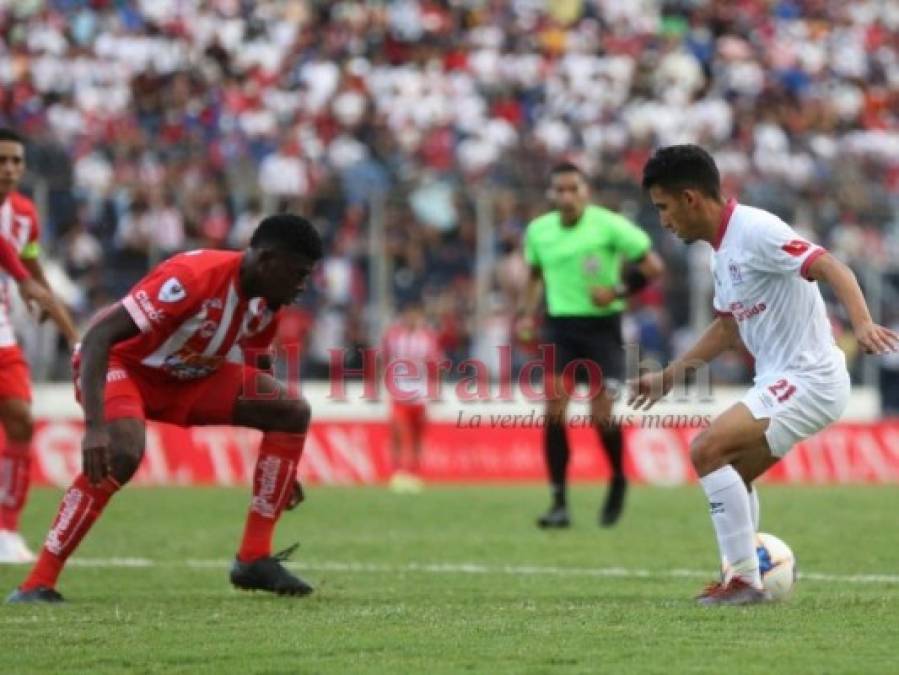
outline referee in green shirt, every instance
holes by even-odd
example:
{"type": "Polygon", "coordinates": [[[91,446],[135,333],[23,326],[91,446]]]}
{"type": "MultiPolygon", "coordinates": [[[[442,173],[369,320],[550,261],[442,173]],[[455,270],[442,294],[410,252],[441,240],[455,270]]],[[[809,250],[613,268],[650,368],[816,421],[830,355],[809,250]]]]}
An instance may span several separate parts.
{"type": "MultiPolygon", "coordinates": [[[[623,216],[589,202],[588,179],[576,165],[562,162],[550,171],[549,196],[557,209],[534,219],[526,228],[524,254],[532,270],[527,291],[519,309],[517,331],[521,340],[533,339],[542,285],[545,289],[547,312],[544,341],[554,346],[553,394],[547,396],[544,447],[553,498],[549,511],[538,519],[539,527],[567,527],[570,523],[566,500],[566,479],[569,449],[565,428],[565,417],[571,386],[561,376],[567,365],[578,360],[589,360],[598,365],[602,376],[602,386],[591,402],[592,419],[612,467],[612,479],[607,498],[599,517],[601,525],[610,526],[617,521],[623,506],[626,484],[622,468],[622,431],[611,419],[613,398],[609,391],[621,383],[624,375],[624,349],[621,331],[621,314],[627,307],[627,297],[641,289],[665,270],[662,261],[651,249],[651,240],[645,232],[623,216]]],[[[582,366],[577,368],[578,375],[588,371],[582,366]]]]}

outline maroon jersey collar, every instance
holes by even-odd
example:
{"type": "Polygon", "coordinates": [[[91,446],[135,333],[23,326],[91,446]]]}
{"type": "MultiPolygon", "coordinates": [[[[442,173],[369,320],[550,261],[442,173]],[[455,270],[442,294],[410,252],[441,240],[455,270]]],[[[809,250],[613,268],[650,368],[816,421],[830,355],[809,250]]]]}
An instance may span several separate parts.
{"type": "Polygon", "coordinates": [[[718,250],[724,237],[733,212],[738,203],[734,198],[730,198],[726,203],[719,223],[715,239],[712,243],[714,250],[718,250]]]}

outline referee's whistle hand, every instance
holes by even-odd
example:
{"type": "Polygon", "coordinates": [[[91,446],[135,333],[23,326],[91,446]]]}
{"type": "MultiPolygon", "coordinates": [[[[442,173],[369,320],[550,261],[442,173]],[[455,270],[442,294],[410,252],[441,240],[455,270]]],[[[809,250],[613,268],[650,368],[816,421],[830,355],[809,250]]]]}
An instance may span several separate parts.
{"type": "Polygon", "coordinates": [[[591,289],[591,298],[594,304],[599,307],[603,307],[613,302],[619,298],[614,287],[596,286],[591,289]]]}

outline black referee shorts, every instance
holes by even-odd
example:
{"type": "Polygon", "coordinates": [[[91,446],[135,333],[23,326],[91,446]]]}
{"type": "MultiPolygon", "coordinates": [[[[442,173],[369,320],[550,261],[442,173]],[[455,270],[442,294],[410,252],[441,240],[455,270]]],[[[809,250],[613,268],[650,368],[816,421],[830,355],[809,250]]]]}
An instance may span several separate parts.
{"type": "MultiPolygon", "coordinates": [[[[625,372],[625,355],[621,325],[621,313],[607,316],[595,317],[568,316],[564,317],[548,317],[545,323],[544,342],[555,346],[555,374],[562,374],[567,366],[576,360],[589,360],[595,362],[601,370],[603,381],[610,386],[620,384],[623,380],[625,372]]],[[[578,382],[584,382],[589,374],[584,366],[578,366],[575,373],[578,382]]]]}

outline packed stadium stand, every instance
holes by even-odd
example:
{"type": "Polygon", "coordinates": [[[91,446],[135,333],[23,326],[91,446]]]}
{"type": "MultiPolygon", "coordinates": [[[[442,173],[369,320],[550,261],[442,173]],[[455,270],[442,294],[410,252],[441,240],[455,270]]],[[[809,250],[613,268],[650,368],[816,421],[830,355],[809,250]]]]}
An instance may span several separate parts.
{"type": "MultiPolygon", "coordinates": [[[[376,342],[370,251],[373,219],[382,225],[390,308],[421,294],[451,357],[477,353],[480,336],[508,342],[511,301],[527,278],[519,247],[523,226],[545,207],[546,170],[559,159],[574,160],[592,175],[596,201],[620,209],[649,230],[670,268],[665,280],[635,300],[628,331],[663,361],[695,335],[691,305],[710,302],[690,285],[692,264],[684,246],[662,231],[638,184],[642,166],[655,145],[694,141],[714,151],[728,193],[776,213],[855,267],[884,324],[899,324],[899,4],[874,0],[736,1],[488,0],[365,2],[22,0],[0,3],[0,121],[30,138],[27,186],[43,212],[45,249],[72,281],[68,298],[82,321],[122,293],[162,257],[192,247],[241,247],[264,212],[289,208],[311,216],[326,238],[328,255],[305,302],[285,328],[284,341],[303,341],[307,373],[326,373],[328,348],[376,342]],[[485,323],[475,328],[478,218],[488,219],[494,272],[485,323]]],[[[886,410],[899,411],[899,362],[894,355],[879,364],[886,410]]],[[[736,354],[715,366],[719,381],[742,382],[750,372],[746,361],[736,354]]],[[[861,374],[853,338],[834,314],[838,338],[861,374]]],[[[44,375],[63,377],[63,358],[44,375]]]]}

